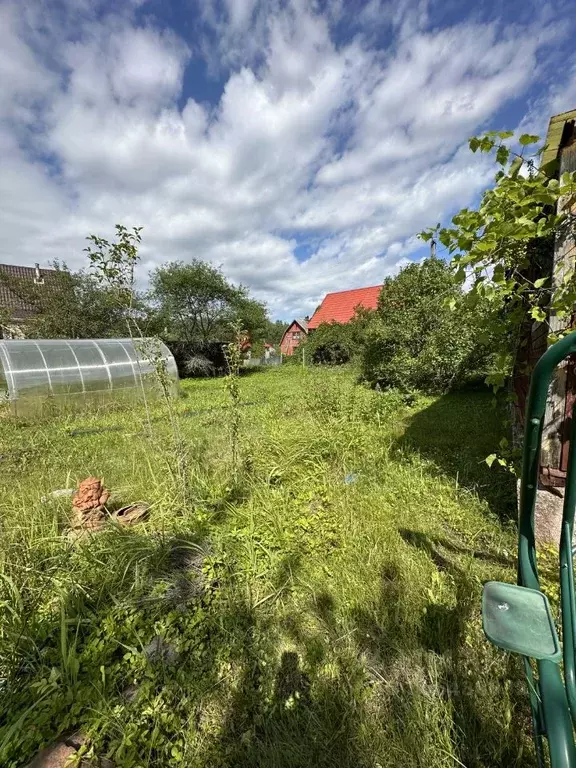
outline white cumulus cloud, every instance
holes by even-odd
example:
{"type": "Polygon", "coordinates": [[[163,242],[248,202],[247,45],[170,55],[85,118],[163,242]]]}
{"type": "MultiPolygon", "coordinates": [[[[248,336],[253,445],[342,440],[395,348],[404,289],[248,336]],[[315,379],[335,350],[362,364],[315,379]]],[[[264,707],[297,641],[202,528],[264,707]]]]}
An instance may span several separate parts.
{"type": "Polygon", "coordinates": [[[88,233],[111,234],[115,223],[145,226],[140,279],[144,284],[148,270],[168,260],[202,258],[221,266],[231,279],[248,285],[276,316],[287,318],[313,310],[324,292],[377,283],[400,268],[420,246],[414,234],[472,201],[492,177],[489,162],[466,151],[466,140],[545,77],[543,56],[561,33],[546,16],[522,25],[476,20],[439,28],[426,4],[366,2],[352,20],[347,5],[334,0],[319,8],[306,0],[221,0],[203,3],[192,34],[166,27],[146,11],[146,3],[129,3],[117,8],[75,2],[66,23],[51,15],[49,3],[35,8],[10,0],[0,5],[0,262],[23,264],[61,259],[73,267],[83,266],[84,239],[88,233]],[[196,96],[195,83],[185,79],[186,68],[200,55],[224,86],[210,104],[196,96]]]}

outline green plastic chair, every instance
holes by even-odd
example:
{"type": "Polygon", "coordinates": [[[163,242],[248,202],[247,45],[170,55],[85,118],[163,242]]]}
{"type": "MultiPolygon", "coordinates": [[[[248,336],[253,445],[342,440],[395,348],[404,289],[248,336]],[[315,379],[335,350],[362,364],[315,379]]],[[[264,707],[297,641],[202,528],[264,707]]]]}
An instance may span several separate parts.
{"type": "Polygon", "coordinates": [[[562,645],[559,640],[547,597],[541,592],[537,569],[534,527],[534,511],[538,481],[541,442],[548,389],[555,367],[570,355],[576,353],[576,331],[549,348],[536,364],[532,377],[526,412],[520,500],[518,570],[518,585],[490,582],[484,586],[482,602],[483,627],[487,638],[499,648],[523,655],[531,703],[534,736],[539,765],[544,766],[543,738],[547,739],[551,768],[576,768],[576,749],[573,729],[576,722],[576,610],[573,565],[572,538],[576,502],[576,413],[572,418],[570,444],[563,511],[559,563],[562,645]]]}

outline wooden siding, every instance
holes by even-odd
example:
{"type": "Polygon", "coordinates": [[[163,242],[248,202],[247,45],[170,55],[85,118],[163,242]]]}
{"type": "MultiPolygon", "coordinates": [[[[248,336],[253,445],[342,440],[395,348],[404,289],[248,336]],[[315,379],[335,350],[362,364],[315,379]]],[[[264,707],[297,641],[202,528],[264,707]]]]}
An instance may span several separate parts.
{"type": "Polygon", "coordinates": [[[284,333],[280,347],[282,354],[291,356],[302,340],[302,339],[306,337],[306,333],[302,328],[297,321],[293,321],[284,333]]]}
{"type": "MultiPolygon", "coordinates": [[[[575,369],[576,360],[569,358],[558,368],[551,385],[548,400],[542,438],[541,466],[544,474],[551,477],[566,470],[570,429],[574,401],[575,369]]],[[[576,260],[576,244],[570,226],[565,231],[557,232],[554,246],[553,287],[560,285],[566,273],[574,269],[576,260]]],[[[560,136],[565,145],[558,148],[559,160],[558,175],[576,170],[576,136],[573,119],[576,115],[575,111],[567,114],[562,124],[560,136]]],[[[552,332],[566,330],[566,320],[551,313],[549,323],[552,332]]],[[[559,211],[564,210],[569,201],[559,203],[559,211]]],[[[572,213],[576,213],[576,206],[573,205],[572,213]]],[[[557,126],[556,133],[561,128],[557,126]]]]}

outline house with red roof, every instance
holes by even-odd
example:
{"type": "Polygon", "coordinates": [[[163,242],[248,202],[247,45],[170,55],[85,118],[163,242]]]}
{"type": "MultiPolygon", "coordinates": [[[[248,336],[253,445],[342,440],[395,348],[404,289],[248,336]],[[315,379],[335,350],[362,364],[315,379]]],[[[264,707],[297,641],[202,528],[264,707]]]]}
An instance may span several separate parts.
{"type": "Polygon", "coordinates": [[[284,332],[281,342],[280,347],[282,354],[287,355],[292,355],[300,343],[308,334],[308,325],[309,317],[298,319],[294,319],[284,332]]]}
{"type": "Polygon", "coordinates": [[[337,323],[346,324],[352,320],[358,307],[373,310],[377,308],[378,300],[382,285],[336,292],[328,293],[308,323],[308,332],[313,331],[322,323],[337,323]]]}

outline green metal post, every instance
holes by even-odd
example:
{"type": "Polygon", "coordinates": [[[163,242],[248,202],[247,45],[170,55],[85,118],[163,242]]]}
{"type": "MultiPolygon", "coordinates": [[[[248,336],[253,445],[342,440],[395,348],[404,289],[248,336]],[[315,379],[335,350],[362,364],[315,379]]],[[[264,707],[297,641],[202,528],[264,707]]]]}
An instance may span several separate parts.
{"type": "Polygon", "coordinates": [[[561,602],[564,673],[565,683],[572,719],[576,724],[576,685],[575,652],[576,645],[574,619],[575,615],[574,592],[574,580],[571,547],[570,543],[572,539],[572,527],[566,522],[562,527],[560,558],[561,602]]]}
{"type": "Polygon", "coordinates": [[[543,735],[546,731],[543,720],[540,696],[534,676],[530,659],[527,657],[523,657],[524,666],[528,689],[532,716],[533,738],[536,750],[538,768],[544,768],[543,735]]]}
{"type": "Polygon", "coordinates": [[[567,467],[560,548],[560,572],[564,675],[572,719],[576,724],[576,660],[575,656],[576,646],[576,605],[575,601],[572,546],[573,530],[576,505],[576,452],[575,448],[576,432],[576,420],[572,412],[572,420],[570,442],[570,449],[567,467]]]}
{"type": "Polygon", "coordinates": [[[542,702],[542,709],[549,749],[551,766],[555,768],[574,768],[576,764],[576,749],[574,743],[572,724],[564,685],[558,664],[544,660],[538,663],[539,685],[542,702]]]}
{"type": "MultiPolygon", "coordinates": [[[[563,518],[560,578],[563,620],[564,644],[568,640],[568,648],[564,645],[564,658],[567,683],[563,681],[559,666],[553,662],[544,660],[538,662],[538,684],[541,700],[539,711],[532,714],[542,722],[548,739],[551,763],[554,768],[574,768],[576,764],[576,748],[574,742],[571,713],[576,712],[576,678],[574,672],[574,589],[572,567],[571,543],[576,497],[576,488],[571,488],[576,477],[573,472],[576,461],[576,451],[571,451],[563,518]]],[[[548,349],[536,364],[532,377],[525,418],[525,436],[520,503],[518,584],[534,589],[540,590],[536,558],[534,527],[534,512],[538,482],[541,441],[548,391],[553,372],[559,363],[576,350],[576,333],[572,333],[548,349]]]]}
{"type": "Polygon", "coordinates": [[[540,443],[546,407],[548,390],[554,368],[570,354],[576,352],[576,333],[571,333],[548,349],[536,364],[532,377],[525,418],[525,434],[520,501],[519,548],[519,573],[518,583],[533,589],[540,589],[536,561],[534,529],[534,511],[538,481],[540,450],[540,443]]]}

